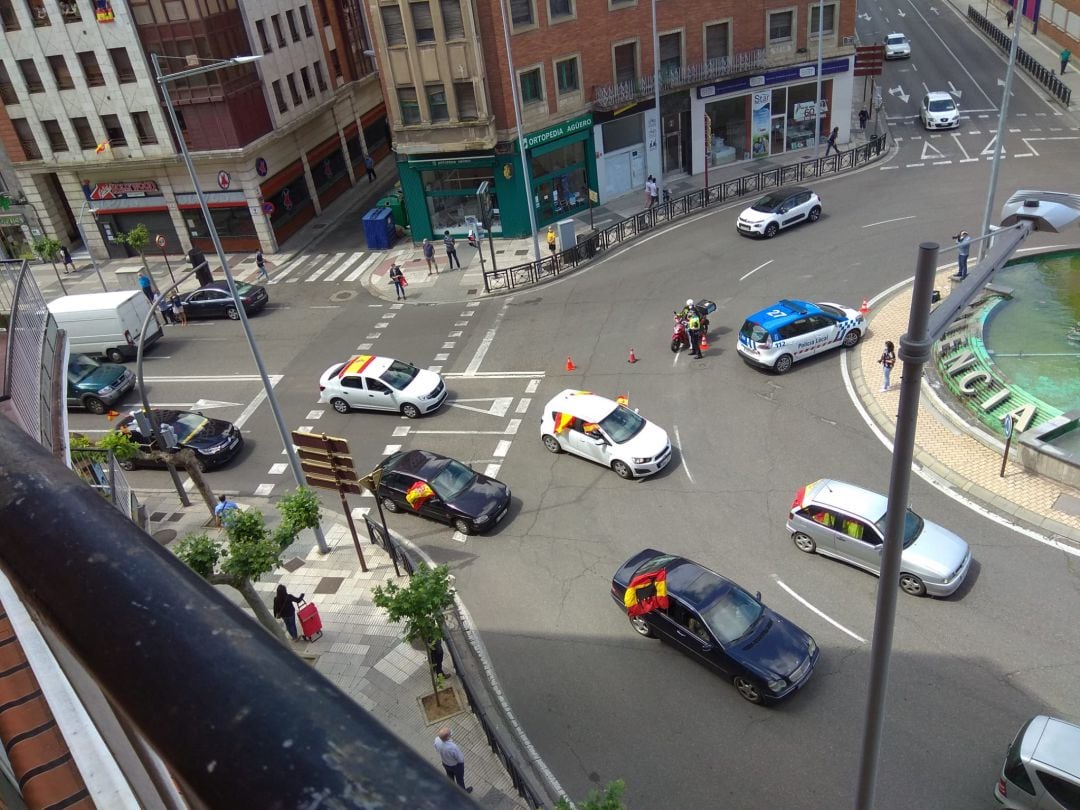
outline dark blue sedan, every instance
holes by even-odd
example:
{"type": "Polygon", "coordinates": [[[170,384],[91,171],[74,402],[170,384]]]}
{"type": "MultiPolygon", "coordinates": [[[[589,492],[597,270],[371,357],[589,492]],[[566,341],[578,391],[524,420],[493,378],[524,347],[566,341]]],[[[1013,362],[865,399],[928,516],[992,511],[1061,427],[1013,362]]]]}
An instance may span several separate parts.
{"type": "Polygon", "coordinates": [[[810,635],[760,602],[760,594],[753,595],[726,578],[688,559],[647,548],[632,557],[614,573],[611,597],[630,614],[631,627],[642,636],[661,638],[732,682],[742,697],[755,704],[778,702],[792,694],[808,681],[819,657],[818,646],[810,635]],[[643,592],[650,609],[636,614],[628,605],[641,602],[643,592]],[[626,592],[632,581],[639,584],[629,597],[626,592]]]}

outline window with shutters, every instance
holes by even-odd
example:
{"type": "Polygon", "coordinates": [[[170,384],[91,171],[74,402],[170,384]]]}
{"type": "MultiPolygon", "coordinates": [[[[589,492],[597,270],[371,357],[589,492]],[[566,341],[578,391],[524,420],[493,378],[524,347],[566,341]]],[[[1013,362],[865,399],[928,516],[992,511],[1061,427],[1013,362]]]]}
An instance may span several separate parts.
{"type": "Polygon", "coordinates": [[[682,36],[681,32],[666,33],[659,36],[659,45],[660,67],[661,71],[667,73],[681,71],[682,63],[682,47],[681,42],[682,36]]]}
{"type": "Polygon", "coordinates": [[[298,91],[298,87],[296,81],[295,73],[289,73],[286,78],[294,108],[302,103],[301,97],[298,91]]]}
{"type": "Polygon", "coordinates": [[[87,118],[83,117],[76,117],[69,120],[72,126],[75,131],[80,149],[96,149],[97,141],[87,118]]]}
{"type": "Polygon", "coordinates": [[[33,59],[19,59],[17,62],[29,93],[34,94],[44,92],[44,87],[35,63],[33,59]]]}
{"type": "Polygon", "coordinates": [[[573,17],[574,13],[574,9],[573,0],[548,0],[549,4],[549,16],[553,21],[562,18],[573,17]]]}
{"type": "Polygon", "coordinates": [[[259,37],[262,53],[268,53],[272,52],[272,48],[266,32],[265,20],[259,19],[255,24],[258,37],[259,37]]]}
{"type": "Polygon", "coordinates": [[[120,84],[136,82],[136,75],[126,48],[110,48],[108,51],[120,84]]]}
{"type": "Polygon", "coordinates": [[[706,61],[727,58],[730,54],[729,40],[730,26],[729,22],[706,24],[704,31],[705,43],[705,55],[706,61]]]}
{"type": "Polygon", "coordinates": [[[510,0],[510,9],[512,26],[516,28],[530,26],[535,24],[535,16],[532,0],[510,0]]]}
{"type": "Polygon", "coordinates": [[[524,104],[537,103],[543,101],[543,93],[542,72],[540,68],[536,67],[519,72],[519,80],[522,102],[524,104]]]}
{"type": "Polygon", "coordinates": [[[278,46],[282,48],[286,47],[286,40],[284,36],[280,18],[280,15],[275,14],[271,16],[272,25],[275,33],[278,46]]]}
{"type": "Polygon", "coordinates": [[[299,13],[303,29],[306,37],[310,37],[313,36],[313,31],[312,24],[308,7],[305,5],[299,8],[299,13]]]}
{"type": "Polygon", "coordinates": [[[399,6],[380,6],[380,11],[386,39],[387,46],[406,45],[406,40],[402,16],[399,6]]]}
{"type": "Polygon", "coordinates": [[[280,80],[273,80],[272,86],[277,106],[279,113],[285,113],[288,109],[287,103],[283,91],[280,80]]]}
{"type": "Polygon", "coordinates": [[[629,42],[613,46],[613,56],[616,83],[637,80],[637,42],[629,42]]]}
{"type": "Polygon", "coordinates": [[[301,80],[306,95],[309,99],[315,97],[315,92],[312,85],[309,70],[306,66],[300,69],[301,80]]]}
{"type": "Polygon", "coordinates": [[[431,122],[440,122],[449,120],[449,114],[445,88],[441,85],[430,85],[425,88],[428,102],[430,116],[431,122]]]}
{"type": "Polygon", "coordinates": [[[54,55],[48,57],[48,62],[58,89],[62,90],[75,88],[74,82],[69,70],[64,55],[54,55]]]}
{"type": "Polygon", "coordinates": [[[579,91],[578,64],[577,56],[555,62],[555,70],[557,81],[558,92],[560,95],[579,91]]]}
{"type": "Polygon", "coordinates": [[[146,145],[157,144],[158,140],[148,113],[144,111],[136,111],[132,115],[139,144],[146,145]]]}
{"type": "Polygon", "coordinates": [[[68,152],[68,146],[62,132],[57,120],[42,120],[42,125],[50,144],[50,147],[53,152],[68,152]]]}
{"type": "Polygon", "coordinates": [[[768,14],[768,22],[769,44],[776,44],[780,43],[791,42],[793,38],[794,11],[789,10],[785,11],[773,12],[768,14]]]}
{"type": "Polygon", "coordinates": [[[440,0],[440,8],[444,26],[446,39],[461,39],[465,37],[464,25],[461,8],[460,0],[440,0]]]}
{"type": "Polygon", "coordinates": [[[410,10],[417,43],[434,42],[436,39],[429,1],[425,0],[422,2],[416,2],[410,3],[410,10]]]}
{"type": "Polygon", "coordinates": [[[126,137],[117,115],[113,114],[101,115],[101,123],[106,132],[106,136],[112,148],[123,146],[127,144],[126,137]]]}
{"type": "Polygon", "coordinates": [[[296,23],[294,12],[291,8],[285,11],[287,23],[290,33],[293,42],[299,42],[301,39],[296,23]]]}
{"type": "Polygon", "coordinates": [[[454,90],[459,120],[465,121],[478,119],[478,112],[476,103],[475,92],[472,82],[454,82],[454,90]]]}
{"type": "Polygon", "coordinates": [[[403,124],[420,124],[421,118],[416,89],[412,87],[397,88],[398,101],[401,108],[403,124]]]}
{"type": "Polygon", "coordinates": [[[823,36],[832,36],[835,32],[835,27],[834,22],[836,9],[834,4],[826,4],[824,8],[824,14],[822,17],[819,3],[810,7],[810,36],[816,38],[819,33],[820,20],[824,20],[823,36]]]}
{"type": "Polygon", "coordinates": [[[105,85],[105,80],[95,55],[92,51],[85,51],[76,53],[84,73],[88,86],[92,87],[105,85]]]}

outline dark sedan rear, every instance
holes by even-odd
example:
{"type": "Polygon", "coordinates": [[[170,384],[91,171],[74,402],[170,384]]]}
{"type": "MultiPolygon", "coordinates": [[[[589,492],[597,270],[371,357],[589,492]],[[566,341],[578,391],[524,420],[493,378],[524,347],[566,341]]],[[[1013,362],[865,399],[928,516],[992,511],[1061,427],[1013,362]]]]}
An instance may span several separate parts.
{"type": "Polygon", "coordinates": [[[376,468],[383,472],[376,492],[382,504],[389,512],[410,512],[448,524],[466,535],[488,531],[505,517],[510,500],[510,489],[499,481],[479,473],[458,461],[427,450],[413,450],[392,454],[376,468]]]}
{"type": "MultiPolygon", "coordinates": [[[[188,318],[208,318],[225,317],[235,320],[239,319],[238,311],[226,281],[214,281],[184,296],[181,303],[188,318]]],[[[265,307],[269,300],[267,290],[260,285],[253,285],[236,281],[237,292],[243,304],[245,313],[249,315],[257,313],[265,307]]]]}
{"type": "Polygon", "coordinates": [[[657,606],[647,612],[629,616],[631,625],[641,636],[661,638],[732,682],[742,697],[753,703],[773,703],[788,697],[807,682],[817,662],[819,651],[813,637],[760,602],[760,594],[752,595],[733,582],[690,560],[651,549],[645,549],[632,557],[618,569],[613,578],[611,596],[624,610],[632,599],[627,599],[627,590],[631,581],[638,577],[648,581],[663,572],[666,591],[666,607],[657,606]]]}
{"type": "MultiPolygon", "coordinates": [[[[161,410],[157,411],[162,427],[172,428],[179,447],[193,449],[199,468],[206,470],[224,465],[238,454],[243,446],[243,438],[238,428],[230,422],[205,417],[201,413],[171,410],[161,410]]],[[[149,451],[153,445],[152,437],[142,433],[132,413],[119,423],[118,429],[127,433],[145,451],[149,451]]],[[[163,466],[146,458],[137,459],[121,462],[122,467],[129,470],[137,466],[163,466]]]]}

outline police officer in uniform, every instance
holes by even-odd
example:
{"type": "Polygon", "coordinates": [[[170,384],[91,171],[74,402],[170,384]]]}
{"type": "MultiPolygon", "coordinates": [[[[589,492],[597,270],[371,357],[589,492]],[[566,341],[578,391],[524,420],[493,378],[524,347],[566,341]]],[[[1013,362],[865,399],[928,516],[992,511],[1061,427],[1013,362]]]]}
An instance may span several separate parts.
{"type": "Polygon", "coordinates": [[[703,357],[700,349],[701,335],[701,320],[699,315],[695,309],[691,308],[690,314],[687,319],[687,328],[690,344],[691,355],[699,359],[703,357]]]}

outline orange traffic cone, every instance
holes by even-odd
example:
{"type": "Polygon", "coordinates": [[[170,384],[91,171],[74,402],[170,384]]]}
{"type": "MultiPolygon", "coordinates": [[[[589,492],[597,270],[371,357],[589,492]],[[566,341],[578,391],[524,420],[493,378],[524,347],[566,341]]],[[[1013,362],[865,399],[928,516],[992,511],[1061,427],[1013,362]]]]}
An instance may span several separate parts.
{"type": "Polygon", "coordinates": [[[572,372],[577,370],[577,368],[573,362],[572,357],[568,355],[565,368],[566,372],[572,372]]]}
{"type": "Polygon", "coordinates": [[[703,333],[700,340],[700,347],[701,351],[707,351],[708,349],[707,334],[703,333]]]}
{"type": "Polygon", "coordinates": [[[633,348],[631,346],[629,353],[628,359],[627,363],[633,364],[637,362],[637,359],[633,348]]]}
{"type": "Polygon", "coordinates": [[[859,311],[864,317],[869,314],[870,308],[867,299],[864,298],[861,305],[859,311]]]}

